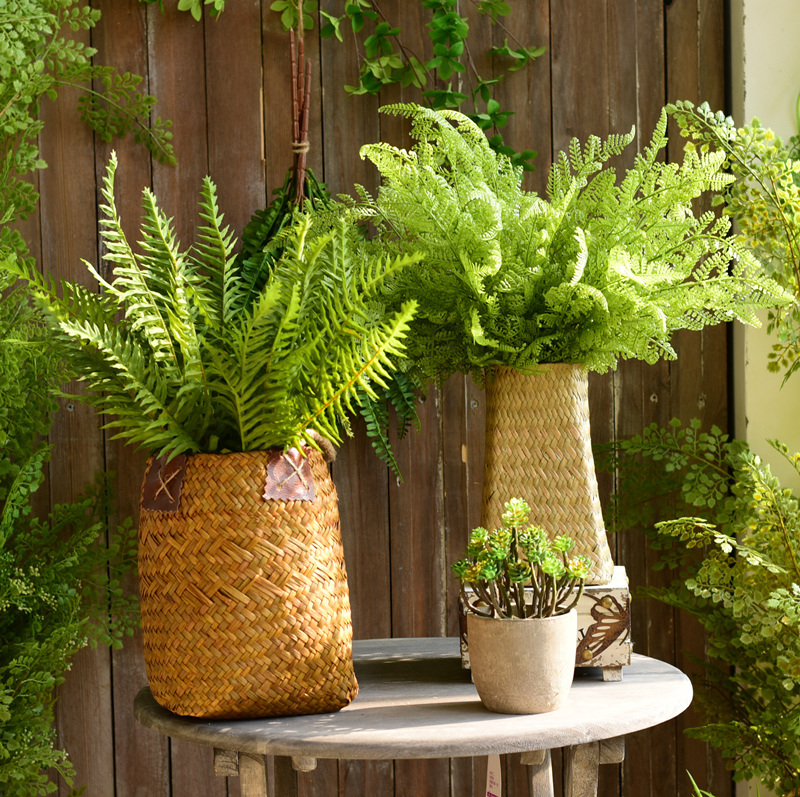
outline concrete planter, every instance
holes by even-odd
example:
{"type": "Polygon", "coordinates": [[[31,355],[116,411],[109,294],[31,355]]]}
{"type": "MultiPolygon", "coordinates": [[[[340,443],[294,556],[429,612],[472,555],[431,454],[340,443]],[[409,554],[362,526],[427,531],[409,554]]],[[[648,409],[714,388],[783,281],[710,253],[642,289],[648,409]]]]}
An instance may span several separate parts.
{"type": "Polygon", "coordinates": [[[577,633],[577,614],[574,609],[567,614],[548,618],[514,619],[497,619],[478,616],[470,613],[467,618],[471,670],[474,682],[482,702],[490,711],[506,714],[530,714],[554,711],[562,707],[567,698],[573,679],[577,633]]]}

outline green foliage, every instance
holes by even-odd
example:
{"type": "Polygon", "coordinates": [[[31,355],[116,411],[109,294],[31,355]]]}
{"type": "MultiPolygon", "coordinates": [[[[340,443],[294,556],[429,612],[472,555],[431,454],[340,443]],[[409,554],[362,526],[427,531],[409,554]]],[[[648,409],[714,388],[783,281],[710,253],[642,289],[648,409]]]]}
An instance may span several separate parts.
{"type": "MultiPolygon", "coordinates": [[[[724,156],[724,168],[729,169],[735,178],[719,201],[724,201],[724,212],[737,222],[737,239],[759,258],[776,281],[797,299],[800,295],[800,161],[794,148],[785,146],[772,130],[763,128],[758,119],[738,129],[732,119],[719,112],[714,114],[706,103],[696,108],[690,103],[684,102],[668,106],[680,127],[682,135],[689,137],[688,147],[705,152],[719,152],[724,156]]],[[[775,372],[785,370],[787,378],[800,367],[800,305],[796,302],[771,311],[769,317],[769,332],[775,332],[777,338],[770,355],[768,369],[775,372]]]]}
{"type": "MultiPolygon", "coordinates": [[[[284,249],[286,229],[291,226],[294,215],[294,207],[290,195],[294,173],[290,169],[282,187],[274,191],[275,199],[267,208],[255,212],[243,231],[241,249],[235,263],[248,290],[242,291],[241,307],[248,307],[266,284],[284,249]]],[[[400,469],[389,442],[390,410],[394,408],[398,435],[402,439],[412,425],[419,429],[420,423],[416,408],[417,394],[423,388],[419,378],[398,370],[391,374],[385,386],[373,383],[369,392],[364,388],[357,388],[356,405],[366,424],[366,431],[378,456],[402,479],[400,469]]],[[[316,227],[334,227],[340,214],[324,183],[319,183],[309,169],[304,188],[306,206],[318,211],[316,227]]]]}
{"type": "MultiPolygon", "coordinates": [[[[343,14],[337,18],[325,13],[326,23],[321,30],[322,37],[336,36],[342,41],[341,24],[348,20],[354,34],[361,33],[367,24],[369,33],[364,40],[363,57],[359,52],[360,70],[358,83],[344,87],[352,94],[377,94],[387,86],[394,84],[420,89],[424,103],[434,109],[462,109],[483,130],[503,128],[514,111],[503,110],[493,95],[494,88],[504,77],[485,78],[478,73],[475,60],[469,49],[470,22],[459,14],[456,0],[419,0],[422,7],[431,14],[427,27],[432,49],[432,58],[422,60],[403,45],[401,27],[391,25],[382,15],[376,3],[371,0],[355,0],[345,3],[343,14]],[[468,104],[472,105],[471,112],[465,111],[468,104]]],[[[513,13],[507,2],[477,2],[477,10],[488,17],[491,25],[500,25],[507,35],[504,46],[492,48],[487,53],[511,72],[524,68],[544,53],[546,48],[526,46],[501,22],[501,18],[513,13]],[[513,39],[516,47],[508,45],[508,38],[513,39]]],[[[538,154],[532,150],[517,152],[504,144],[501,134],[496,132],[489,140],[494,149],[507,155],[515,165],[527,170],[534,170],[532,159],[538,154]]]]}
{"type": "MultiPolygon", "coordinates": [[[[236,258],[236,266],[249,290],[242,293],[240,306],[249,307],[254,297],[263,289],[283,250],[281,233],[292,225],[295,206],[292,201],[293,169],[287,172],[283,186],[273,191],[274,199],[268,207],[256,211],[242,232],[241,249],[236,258]]],[[[326,185],[318,182],[311,170],[306,170],[304,186],[304,207],[320,210],[330,207],[331,197],[326,185]]]]}
{"type": "MultiPolygon", "coordinates": [[[[599,452],[598,466],[619,471],[619,487],[612,520],[618,529],[643,523],[661,562],[675,576],[670,587],[646,593],[696,616],[708,632],[707,679],[697,694],[707,724],[692,730],[691,734],[716,746],[735,768],[736,778],[757,777],[784,796],[800,787],[800,545],[800,515],[797,497],[779,484],[766,465],[742,441],[728,441],[718,428],[703,433],[697,420],[685,428],[674,420],[668,430],[653,426],[630,441],[617,442],[599,452]]],[[[790,454],[784,445],[772,444],[800,472],[800,454],[790,454]]]]}
{"type": "Polygon", "coordinates": [[[108,282],[89,264],[85,264],[104,290],[100,295],[65,281],[61,287],[32,269],[17,265],[12,271],[28,280],[55,330],[61,354],[88,390],[83,399],[113,418],[105,425],[120,437],[150,451],[166,454],[257,450],[306,442],[308,429],[337,442],[340,438],[338,423],[343,411],[352,409],[355,390],[360,386],[372,395],[371,381],[384,385],[415,307],[407,301],[391,316],[384,314],[380,294],[385,281],[416,260],[410,255],[388,261],[362,251],[355,228],[342,221],[328,235],[310,235],[311,219],[303,216],[287,234],[282,255],[257,295],[236,266],[233,236],[218,209],[215,185],[206,177],[199,204],[201,221],[195,246],[183,251],[150,189],[145,189],[139,254],[130,246],[120,225],[113,192],[116,157],[112,156],[104,182],[102,232],[107,260],[114,265],[115,280],[108,282]]]}
{"type": "Polygon", "coordinates": [[[417,375],[399,370],[393,373],[385,388],[374,397],[362,389],[357,395],[360,412],[366,423],[366,430],[376,453],[402,481],[402,476],[399,465],[395,457],[389,440],[390,420],[390,409],[394,410],[395,423],[398,438],[403,439],[412,425],[420,432],[421,425],[416,405],[423,386],[417,375]]]}
{"type": "Polygon", "coordinates": [[[576,605],[582,594],[584,583],[591,570],[591,561],[585,555],[567,556],[575,542],[561,535],[550,541],[544,529],[528,524],[530,507],[523,499],[513,498],[505,504],[505,511],[501,518],[501,528],[490,531],[479,526],[472,531],[465,558],[450,566],[460,582],[463,602],[475,614],[505,619],[515,618],[548,617],[567,613],[576,605]]]}
{"type": "Polygon", "coordinates": [[[0,457],[0,639],[4,640],[0,650],[0,792],[10,797],[45,794],[54,788],[43,770],[53,767],[70,782],[71,767],[63,751],[55,749],[53,718],[54,689],[62,680],[72,655],[88,643],[120,645],[122,636],[132,631],[136,617],[134,599],[122,595],[120,579],[135,563],[135,533],[129,521],[117,531],[110,547],[106,547],[104,517],[108,509],[108,493],[99,483],[73,504],[56,506],[45,520],[32,517],[31,501],[42,483],[49,450],[41,442],[54,407],[52,395],[59,373],[47,343],[41,321],[34,315],[23,292],[18,288],[0,302],[0,406],[4,407],[0,425],[3,442],[0,457]]]}
{"type": "Polygon", "coordinates": [[[79,86],[83,93],[80,103],[80,115],[105,140],[131,132],[157,157],[166,162],[174,162],[170,141],[169,123],[158,118],[150,125],[150,115],[155,99],[136,90],[142,78],[128,73],[121,75],[107,67],[91,64],[95,51],[66,36],[65,30],[78,31],[93,28],[101,14],[80,0],[6,0],[0,7],[0,187],[0,260],[10,256],[27,257],[28,248],[20,233],[12,225],[30,214],[39,198],[26,175],[47,165],[39,156],[38,136],[43,127],[38,115],[40,102],[45,98],[54,100],[62,86],[79,86]],[[102,87],[98,92],[92,88],[92,80],[102,87]]]}
{"type": "Polygon", "coordinates": [[[728,238],[729,221],[707,212],[695,217],[691,204],[706,190],[721,190],[728,180],[720,170],[724,156],[688,151],[682,164],[667,164],[658,159],[666,141],[666,114],[662,114],[651,143],[619,181],[607,162],[629,144],[634,134],[614,135],[604,142],[593,136],[582,146],[575,140],[555,160],[548,180],[549,201],[522,188],[520,171],[505,157],[491,150],[480,128],[456,111],[435,111],[415,105],[394,105],[382,110],[411,118],[414,147],[410,152],[382,143],[362,147],[361,153],[375,164],[384,178],[376,200],[361,189],[363,211],[379,225],[383,245],[403,251],[411,245],[425,256],[421,266],[404,272],[393,284],[396,296],[417,299],[419,310],[408,345],[409,356],[425,375],[443,378],[458,370],[480,377],[484,368],[503,364],[527,372],[539,363],[572,362],[600,372],[613,368],[620,357],[649,361],[675,356],[669,337],[676,330],[736,319],[758,325],[754,309],[788,302],[787,294],[763,274],[749,250],[728,238]]]}
{"type": "MultiPolygon", "coordinates": [[[[693,792],[694,797],[715,797],[711,793],[704,790],[701,790],[690,773],[686,772],[692,784],[693,792]]],[[[760,793],[757,788],[757,795],[760,793]]]]}

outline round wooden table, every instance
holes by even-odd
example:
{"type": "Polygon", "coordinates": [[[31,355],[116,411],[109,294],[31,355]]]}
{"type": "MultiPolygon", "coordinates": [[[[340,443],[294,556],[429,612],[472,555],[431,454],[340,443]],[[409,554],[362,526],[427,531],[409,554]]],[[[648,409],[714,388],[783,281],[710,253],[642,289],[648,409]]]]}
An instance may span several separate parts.
{"type": "Polygon", "coordinates": [[[489,712],[481,704],[468,672],[461,669],[457,638],[410,638],[357,641],[354,645],[354,662],[360,689],[355,702],[336,713],[286,718],[210,721],[177,716],[158,705],[146,687],[135,698],[134,716],[140,723],[167,736],[214,747],[217,774],[241,776],[241,797],[267,797],[266,756],[274,756],[275,797],[294,797],[297,793],[297,772],[313,769],[318,758],[346,759],[443,758],[518,753],[529,766],[532,797],[552,797],[553,789],[549,750],[566,747],[565,791],[568,797],[595,797],[598,764],[622,761],[624,754],[623,735],[662,723],[681,713],[691,702],[692,689],[688,678],[676,668],[657,660],[634,654],[620,682],[604,682],[599,671],[579,669],[566,706],[558,711],[539,715],[500,715],[489,712]]]}

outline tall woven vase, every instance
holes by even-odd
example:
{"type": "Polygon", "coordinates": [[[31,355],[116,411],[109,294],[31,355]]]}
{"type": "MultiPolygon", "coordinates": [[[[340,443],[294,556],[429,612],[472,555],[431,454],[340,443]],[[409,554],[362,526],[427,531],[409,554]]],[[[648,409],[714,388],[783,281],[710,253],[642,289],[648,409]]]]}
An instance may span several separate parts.
{"type": "Polygon", "coordinates": [[[316,450],[280,452],[276,451],[177,457],[165,465],[161,459],[149,461],[142,492],[139,562],[144,649],[148,680],[154,697],[164,707],[180,715],[217,719],[311,714],[339,710],[353,699],[358,691],[352,665],[352,627],[340,529],[337,495],[325,461],[316,450]]]}
{"type": "Polygon", "coordinates": [[[578,365],[555,364],[541,366],[542,372],[532,375],[524,375],[510,368],[500,369],[487,385],[486,450],[482,507],[482,525],[490,529],[499,525],[505,502],[514,497],[521,497],[531,505],[531,522],[544,528],[550,536],[564,535],[576,540],[573,552],[587,554],[595,564],[588,584],[606,584],[612,579],[613,565],[602,516],[591,444],[587,376],[578,365]]]}

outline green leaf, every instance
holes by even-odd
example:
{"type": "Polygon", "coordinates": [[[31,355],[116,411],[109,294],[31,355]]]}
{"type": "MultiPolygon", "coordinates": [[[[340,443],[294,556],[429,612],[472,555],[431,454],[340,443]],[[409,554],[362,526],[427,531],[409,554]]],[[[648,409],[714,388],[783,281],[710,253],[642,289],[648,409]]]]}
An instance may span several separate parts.
{"type": "Polygon", "coordinates": [[[334,36],[341,42],[344,40],[340,28],[341,23],[345,18],[344,16],[338,17],[334,16],[323,10],[319,12],[323,18],[327,20],[326,24],[321,27],[320,34],[323,38],[331,38],[334,36]]]}
{"type": "Polygon", "coordinates": [[[479,13],[490,15],[493,23],[496,22],[498,17],[507,15],[511,13],[511,7],[503,0],[480,0],[477,4],[479,13]]]}

